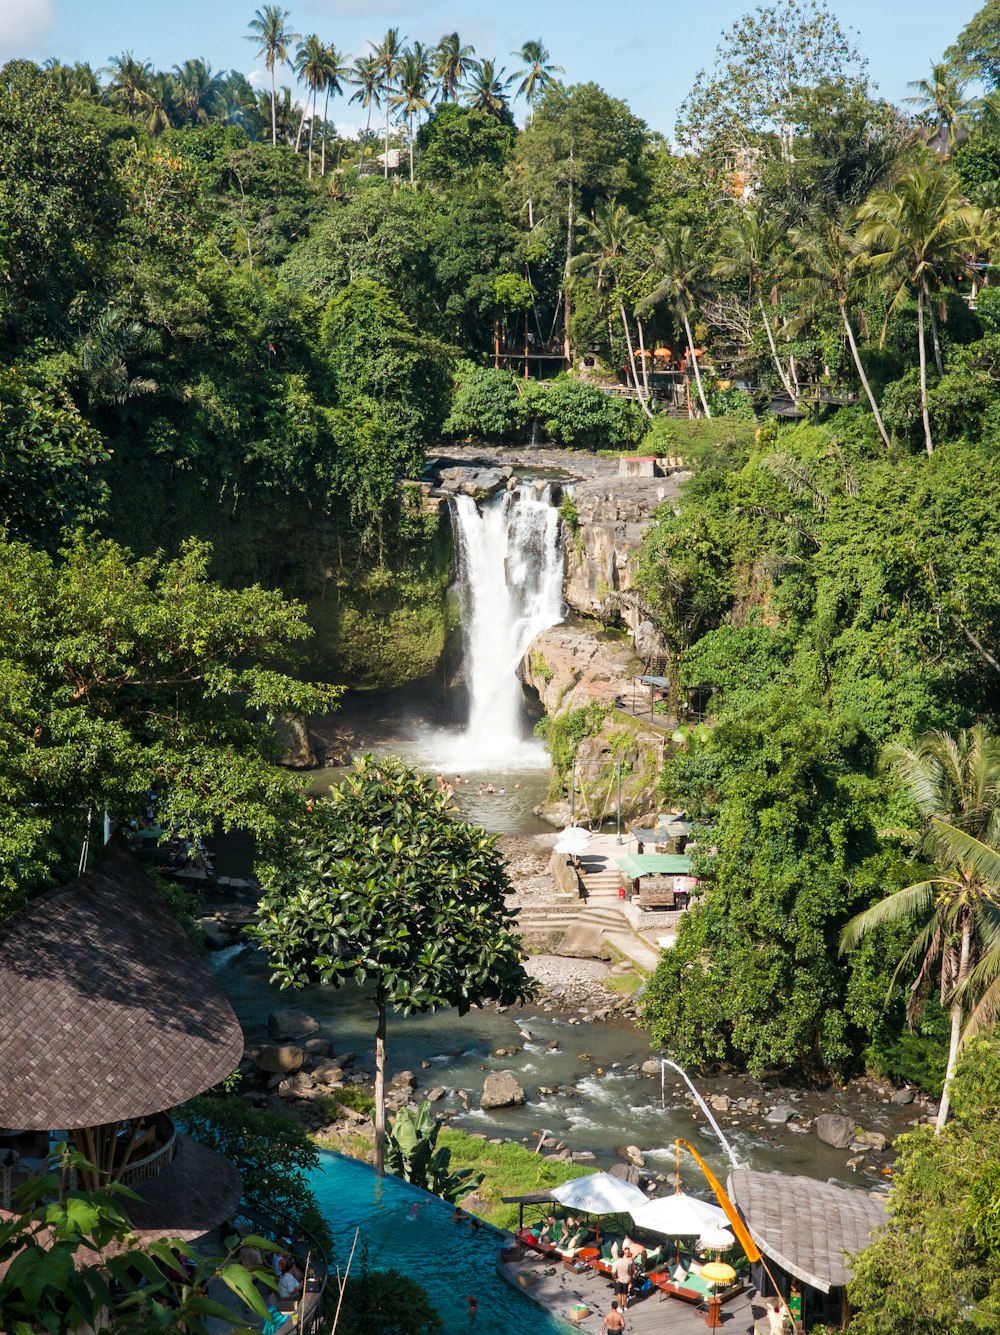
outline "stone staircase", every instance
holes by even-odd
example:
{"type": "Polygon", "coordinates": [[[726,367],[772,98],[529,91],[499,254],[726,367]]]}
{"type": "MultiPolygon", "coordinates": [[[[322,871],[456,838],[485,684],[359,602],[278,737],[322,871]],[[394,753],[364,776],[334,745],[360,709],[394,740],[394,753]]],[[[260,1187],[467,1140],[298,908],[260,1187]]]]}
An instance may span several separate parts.
{"type": "Polygon", "coordinates": [[[521,907],[518,914],[518,928],[529,941],[543,946],[554,953],[575,957],[598,957],[615,953],[628,960],[645,973],[653,972],[660,954],[652,946],[633,933],[616,894],[605,902],[573,900],[521,907]]]}

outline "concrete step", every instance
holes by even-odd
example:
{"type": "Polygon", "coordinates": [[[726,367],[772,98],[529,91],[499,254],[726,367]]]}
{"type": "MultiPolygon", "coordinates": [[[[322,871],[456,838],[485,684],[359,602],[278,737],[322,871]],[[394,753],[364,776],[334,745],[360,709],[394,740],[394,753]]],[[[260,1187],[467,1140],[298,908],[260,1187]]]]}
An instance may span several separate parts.
{"type": "Polygon", "coordinates": [[[606,941],[644,972],[649,973],[653,972],[659,963],[660,953],[656,949],[641,941],[631,933],[605,933],[606,941]]]}

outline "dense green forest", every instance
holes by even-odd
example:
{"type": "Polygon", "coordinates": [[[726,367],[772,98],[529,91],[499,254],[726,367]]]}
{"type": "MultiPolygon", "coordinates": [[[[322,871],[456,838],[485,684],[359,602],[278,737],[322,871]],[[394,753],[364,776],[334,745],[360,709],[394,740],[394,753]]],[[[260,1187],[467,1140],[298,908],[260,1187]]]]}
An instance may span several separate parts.
{"type": "MultiPolygon", "coordinates": [[[[681,457],[692,476],[646,536],[639,582],[645,609],[664,639],[671,682],[712,690],[709,724],[679,730],[663,764],[662,798],[695,817],[702,896],[646,990],[645,1023],[684,1061],[838,1078],[868,1068],[939,1089],[961,1025],[991,1029],[1000,957],[1000,317],[1000,2],[989,0],[946,53],[931,52],[904,108],[882,100],[852,39],[825,4],[778,0],[722,33],[715,65],[695,78],[670,142],[597,85],[574,83],[539,39],[524,43],[513,74],[451,33],[431,47],[392,30],[352,58],[269,5],[247,22],[270,79],[263,91],[196,58],[166,72],[128,51],[104,68],[11,62],[0,73],[0,889],[4,913],[76,862],[82,811],[130,810],[152,781],[166,787],[164,817],[185,829],[276,830],[297,806],[294,785],[274,764],[273,720],[331,707],[339,684],[386,685],[430,675],[447,642],[448,540],[410,482],[442,439],[521,440],[681,457]],[[337,135],[338,106],[358,102],[369,124],[356,139],[337,135]],[[518,355],[547,348],[549,378],[523,379],[518,355]],[[674,390],[671,412],[659,393],[665,361],[674,390]]],[[[968,1314],[995,1285],[995,1189],[979,1169],[996,1052],[977,1045],[954,1083],[958,1122],[948,1134],[969,1170],[945,1203],[969,1234],[968,1288],[959,1305],[928,1287],[950,1330],[981,1329],[968,1314]]],[[[926,1214],[944,1142],[906,1152],[894,1246],[909,1259],[910,1199],[926,1214]]],[[[940,1330],[897,1293],[894,1331],[940,1330]]],[[[857,1301],[878,1312],[881,1286],[869,1267],[857,1279],[857,1301]]]]}

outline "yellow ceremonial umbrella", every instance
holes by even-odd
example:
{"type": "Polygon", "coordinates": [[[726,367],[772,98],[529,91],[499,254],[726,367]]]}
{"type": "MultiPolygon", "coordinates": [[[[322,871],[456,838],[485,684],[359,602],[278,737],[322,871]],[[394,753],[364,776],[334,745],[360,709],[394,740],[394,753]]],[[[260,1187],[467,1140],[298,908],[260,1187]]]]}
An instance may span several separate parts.
{"type": "Polygon", "coordinates": [[[721,1285],[732,1283],[736,1277],[736,1270],[727,1263],[718,1261],[707,1263],[701,1267],[701,1278],[713,1285],[721,1285]]]}

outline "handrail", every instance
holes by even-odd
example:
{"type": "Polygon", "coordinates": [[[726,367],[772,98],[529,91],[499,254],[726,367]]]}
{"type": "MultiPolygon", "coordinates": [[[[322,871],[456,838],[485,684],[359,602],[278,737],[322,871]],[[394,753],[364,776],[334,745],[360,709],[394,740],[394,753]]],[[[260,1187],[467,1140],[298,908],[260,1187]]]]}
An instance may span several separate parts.
{"type": "Polygon", "coordinates": [[[116,1179],[126,1186],[149,1180],[156,1176],[172,1163],[178,1151],[177,1133],[172,1119],[165,1113],[157,1113],[156,1118],[156,1125],[161,1126],[164,1122],[169,1130],[169,1134],[165,1142],[149,1154],[138,1160],[129,1161],[116,1179]]]}

